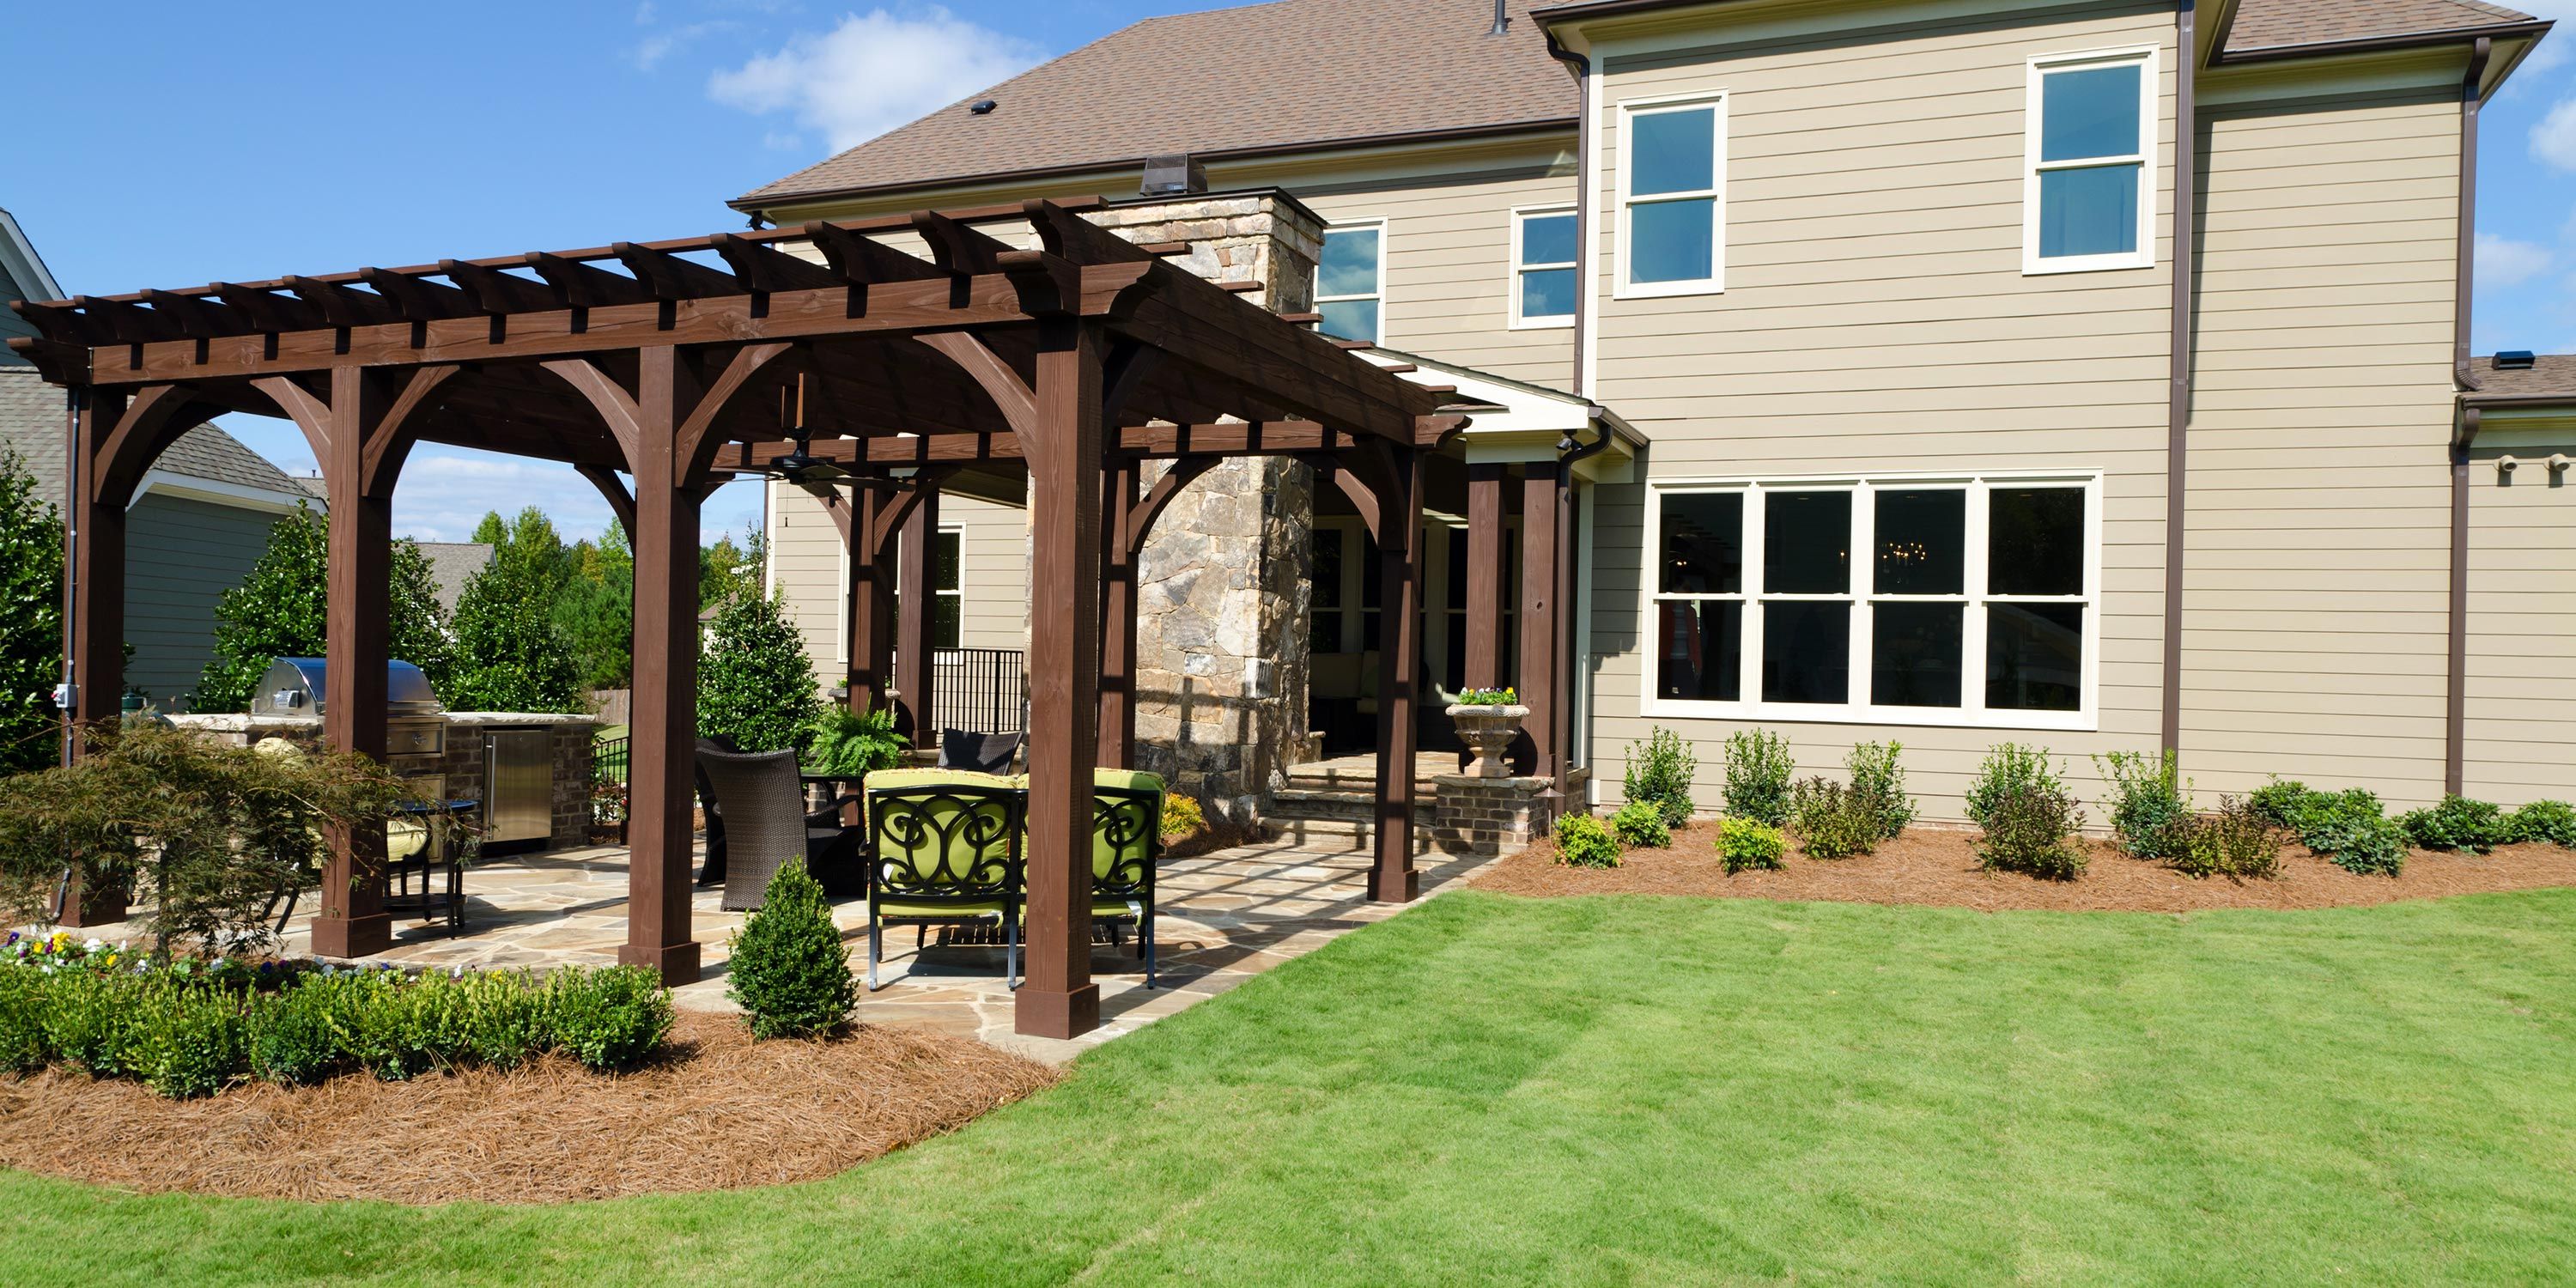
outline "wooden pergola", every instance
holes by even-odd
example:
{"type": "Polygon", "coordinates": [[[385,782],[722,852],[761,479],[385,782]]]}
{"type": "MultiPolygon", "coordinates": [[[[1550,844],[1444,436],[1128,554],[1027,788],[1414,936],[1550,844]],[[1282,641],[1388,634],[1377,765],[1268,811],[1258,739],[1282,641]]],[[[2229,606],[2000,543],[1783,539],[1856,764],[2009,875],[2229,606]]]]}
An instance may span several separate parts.
{"type": "MultiPolygon", "coordinates": [[[[179,432],[215,413],[245,412],[293,419],[320,460],[331,502],[325,738],[342,749],[384,755],[390,498],[413,443],[442,443],[569,463],[602,489],[632,533],[635,567],[629,924],[619,958],[682,984],[700,976],[689,915],[700,500],[736,472],[772,472],[791,451],[838,466],[852,492],[837,512],[853,545],[852,703],[877,701],[890,654],[926,668],[927,636],[896,645],[883,554],[899,529],[926,535],[944,471],[988,464],[1025,468],[1032,519],[1026,982],[1014,1002],[1019,1032],[1065,1038],[1097,1026],[1098,996],[1090,977],[1091,767],[1133,757],[1134,556],[1162,503],[1217,458],[1288,453],[1313,461],[1358,507],[1380,547],[1387,621],[1372,897],[1398,901],[1414,895],[1411,813],[1423,456],[1466,425],[1446,390],[1410,382],[1165,260],[1184,246],[1135,246],[1081,217],[1092,203],[1030,203],[776,230],[17,305],[42,337],[10,343],[71,391],[70,725],[115,718],[121,686],[124,512],[139,479],[179,432]],[[1173,462],[1146,487],[1144,462],[1173,462]]],[[[323,956],[360,957],[390,946],[391,928],[368,874],[384,853],[382,835],[336,835],[312,942],[323,956]]]]}

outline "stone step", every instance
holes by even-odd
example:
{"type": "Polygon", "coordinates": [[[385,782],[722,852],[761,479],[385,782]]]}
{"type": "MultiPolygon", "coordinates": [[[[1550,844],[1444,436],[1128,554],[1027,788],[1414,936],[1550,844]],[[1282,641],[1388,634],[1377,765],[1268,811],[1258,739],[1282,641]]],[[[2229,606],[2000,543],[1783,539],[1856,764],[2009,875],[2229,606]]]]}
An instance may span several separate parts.
{"type": "Polygon", "coordinates": [[[1297,820],[1342,820],[1364,823],[1375,818],[1377,805],[1373,790],[1360,790],[1344,787],[1321,788],[1301,786],[1290,786],[1276,791],[1267,818],[1283,822],[1297,820]]]}

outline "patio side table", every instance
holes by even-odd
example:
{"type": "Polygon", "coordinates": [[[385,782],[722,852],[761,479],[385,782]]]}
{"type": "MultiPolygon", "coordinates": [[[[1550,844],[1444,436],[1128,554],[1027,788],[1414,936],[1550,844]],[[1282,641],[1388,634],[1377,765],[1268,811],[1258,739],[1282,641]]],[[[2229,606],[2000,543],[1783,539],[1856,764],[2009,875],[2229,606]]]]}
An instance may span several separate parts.
{"type": "Polygon", "coordinates": [[[430,921],[445,920],[450,938],[461,934],[465,899],[462,884],[464,829],[482,803],[476,799],[458,799],[402,806],[400,814],[427,829],[426,842],[417,853],[387,863],[385,875],[384,911],[397,917],[408,916],[430,921]]]}

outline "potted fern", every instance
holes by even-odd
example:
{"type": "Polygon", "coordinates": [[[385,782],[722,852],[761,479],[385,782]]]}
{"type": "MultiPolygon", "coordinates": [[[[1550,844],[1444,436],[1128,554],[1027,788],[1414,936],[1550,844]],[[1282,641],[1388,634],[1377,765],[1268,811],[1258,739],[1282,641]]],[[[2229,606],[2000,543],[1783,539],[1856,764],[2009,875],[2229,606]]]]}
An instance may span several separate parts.
{"type": "Polygon", "coordinates": [[[1501,778],[1510,776],[1509,752],[1531,708],[1519,704],[1515,688],[1506,687],[1495,689],[1470,689],[1458,695],[1458,702],[1445,708],[1459,735],[1475,756],[1464,772],[1468,777],[1501,778]]]}
{"type": "Polygon", "coordinates": [[[894,731],[892,709],[880,706],[859,714],[839,706],[828,706],[805,726],[806,737],[800,762],[806,775],[860,779],[876,770],[903,764],[910,746],[908,738],[894,731]]]}

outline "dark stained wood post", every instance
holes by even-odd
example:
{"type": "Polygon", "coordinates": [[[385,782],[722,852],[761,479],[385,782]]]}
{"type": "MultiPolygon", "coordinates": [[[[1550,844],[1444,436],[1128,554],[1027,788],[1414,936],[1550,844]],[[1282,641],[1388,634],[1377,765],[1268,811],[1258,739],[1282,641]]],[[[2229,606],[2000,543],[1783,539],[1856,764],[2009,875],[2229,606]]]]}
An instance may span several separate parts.
{"type": "Polygon", "coordinates": [[[1575,686],[1581,673],[1581,660],[1575,656],[1577,599],[1575,590],[1577,517],[1577,492],[1568,467],[1560,465],[1555,549],[1556,593],[1553,629],[1552,718],[1554,794],[1562,801],[1569,790],[1573,769],[1574,711],[1575,686]]]}
{"type": "Polygon", "coordinates": [[[844,635],[847,651],[847,705],[852,712],[865,712],[882,702],[881,692],[891,678],[895,601],[892,572],[877,536],[890,495],[881,487],[862,486],[853,491],[850,532],[844,547],[849,580],[844,609],[844,635]]]}
{"type": "MultiPolygon", "coordinates": [[[[385,756],[390,572],[390,487],[371,486],[367,448],[391,401],[384,382],[358,366],[341,366],[331,371],[327,451],[321,463],[330,500],[327,548],[326,674],[322,724],[325,741],[336,749],[380,759],[385,756]]],[[[383,827],[334,828],[319,893],[321,908],[311,921],[312,952],[323,957],[349,958],[375,954],[391,946],[391,920],[382,908],[383,827]]]]}
{"type": "Polygon", "coordinates": [[[900,539],[898,581],[903,601],[896,614],[893,644],[893,686],[897,695],[894,705],[897,730],[913,740],[915,747],[936,736],[934,695],[937,555],[939,490],[936,482],[917,477],[913,484],[917,498],[904,520],[900,539]]]}
{"type": "MultiPolygon", "coordinates": [[[[66,475],[69,484],[67,518],[66,644],[77,694],[74,706],[63,712],[62,759],[66,765],[79,755],[82,728],[119,717],[122,686],[127,489],[102,497],[93,474],[97,452],[124,415],[129,400],[120,392],[83,389],[72,421],[66,475]]],[[[124,920],[127,912],[123,890],[86,890],[76,873],[62,905],[60,925],[75,928],[124,920]]]]}
{"type": "Polygon", "coordinates": [[[1465,559],[1466,595],[1464,673],[1461,687],[1487,689],[1503,685],[1500,660],[1504,624],[1502,586],[1503,571],[1505,466],[1498,462],[1478,462],[1467,466],[1468,496],[1467,554],[1465,559]]]}
{"type": "Polygon", "coordinates": [[[1382,665],[1379,680],[1376,852],[1370,882],[1371,899],[1382,902],[1408,902],[1418,893],[1418,876],[1413,866],[1413,805],[1418,724],[1418,678],[1421,668],[1421,546],[1422,473],[1418,453],[1407,447],[1387,451],[1389,468],[1380,473],[1377,539],[1380,555],[1382,665]]]}
{"type": "Polygon", "coordinates": [[[1103,560],[1100,633],[1101,643],[1097,763],[1103,767],[1134,768],[1136,713],[1136,665],[1138,650],[1136,563],[1143,535],[1133,530],[1139,496],[1139,461],[1123,456],[1109,465],[1103,480],[1103,560]]]}
{"type": "Polygon", "coordinates": [[[1102,569],[1102,354],[1094,327],[1070,318],[1047,318],[1040,325],[1030,452],[1033,541],[1031,642],[1026,897],[1027,973],[1014,999],[1016,1033],[1068,1039],[1098,1025],[1098,991],[1090,976],[1092,761],[1097,751],[1100,599],[1095,581],[1102,569]]]}
{"type": "Polygon", "coordinates": [[[1516,671],[1522,703],[1532,710],[1523,726],[1537,752],[1532,776],[1554,778],[1561,775],[1558,688],[1560,661],[1558,654],[1560,598],[1558,480],[1562,468],[1556,461],[1526,463],[1523,482],[1519,652],[1516,671]]]}
{"type": "Polygon", "coordinates": [[[700,977],[700,950],[691,928],[692,796],[698,649],[700,499],[679,453],[678,428],[687,398],[675,348],[658,346],[641,349],[636,399],[633,676],[631,718],[628,940],[619,949],[620,964],[653,967],[669,985],[693,982],[700,977]]]}

